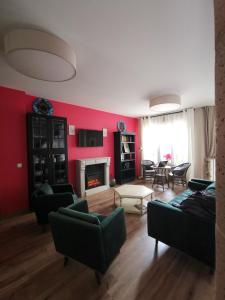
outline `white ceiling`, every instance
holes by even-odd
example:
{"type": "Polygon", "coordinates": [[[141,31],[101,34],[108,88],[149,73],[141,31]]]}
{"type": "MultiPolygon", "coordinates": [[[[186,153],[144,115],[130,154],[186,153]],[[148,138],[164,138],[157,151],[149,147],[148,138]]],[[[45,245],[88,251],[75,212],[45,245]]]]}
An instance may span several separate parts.
{"type": "Polygon", "coordinates": [[[77,77],[67,82],[57,83],[45,82],[29,78],[16,72],[6,64],[2,52],[0,56],[0,85],[23,90],[32,95],[54,99],[65,102],[125,115],[138,116],[149,114],[149,97],[164,94],[178,94],[182,96],[182,107],[188,107],[214,104],[214,35],[213,0],[63,0],[0,0],[0,40],[6,31],[15,27],[38,28],[53,33],[68,42],[75,50],[77,57],[77,77]]]}

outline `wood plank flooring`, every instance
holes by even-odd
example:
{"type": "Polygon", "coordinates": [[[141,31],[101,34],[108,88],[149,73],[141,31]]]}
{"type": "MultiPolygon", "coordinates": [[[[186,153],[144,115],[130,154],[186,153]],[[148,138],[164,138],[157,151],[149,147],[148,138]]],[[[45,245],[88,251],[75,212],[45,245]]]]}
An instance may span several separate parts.
{"type": "MultiPolygon", "coordinates": [[[[4,221],[0,226],[0,299],[29,299],[50,299],[59,300],[63,299],[88,300],[172,300],[212,300],[214,293],[214,276],[210,274],[208,267],[196,260],[175,249],[169,247],[160,242],[158,246],[158,252],[155,248],[155,240],[147,236],[146,214],[142,216],[126,214],[126,219],[128,238],[120,253],[108,270],[100,286],[96,283],[93,271],[77,262],[70,260],[67,266],[63,267],[63,257],[55,251],[50,230],[42,234],[37,224],[33,213],[15,217],[4,221]]],[[[106,214],[113,210],[113,189],[88,197],[90,210],[106,214]]],[[[164,192],[159,190],[155,192],[155,196],[166,201],[172,199],[175,193],[169,189],[164,192]]],[[[182,192],[182,188],[176,188],[176,193],[182,192]]]]}

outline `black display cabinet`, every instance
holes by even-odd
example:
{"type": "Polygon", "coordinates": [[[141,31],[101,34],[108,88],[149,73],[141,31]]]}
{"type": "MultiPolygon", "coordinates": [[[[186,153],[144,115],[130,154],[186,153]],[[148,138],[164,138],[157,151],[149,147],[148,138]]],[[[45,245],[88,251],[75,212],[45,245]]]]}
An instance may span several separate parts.
{"type": "Polygon", "coordinates": [[[67,143],[67,118],[51,116],[46,116],[32,113],[28,113],[27,116],[28,151],[29,189],[30,208],[32,209],[31,196],[34,190],[38,188],[43,183],[47,182],[50,184],[62,184],[68,182],[68,166],[67,143]]]}
{"type": "Polygon", "coordinates": [[[115,163],[114,161],[116,183],[118,184],[122,184],[133,180],[136,178],[135,157],[135,135],[134,133],[130,133],[114,132],[114,157],[115,163]]]}

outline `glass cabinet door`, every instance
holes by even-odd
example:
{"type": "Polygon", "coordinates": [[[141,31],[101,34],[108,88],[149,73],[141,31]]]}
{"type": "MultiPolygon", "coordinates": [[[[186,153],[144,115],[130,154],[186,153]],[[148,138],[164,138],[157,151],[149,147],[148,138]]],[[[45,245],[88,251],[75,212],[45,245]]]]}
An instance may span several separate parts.
{"type": "Polygon", "coordinates": [[[32,122],[32,148],[36,150],[47,149],[48,145],[48,131],[47,120],[46,118],[38,117],[33,117],[32,122]]]}
{"type": "Polygon", "coordinates": [[[32,198],[33,192],[37,189],[44,183],[54,184],[67,183],[68,181],[68,168],[67,145],[67,122],[66,118],[54,116],[49,116],[32,113],[27,113],[27,128],[28,146],[29,182],[29,195],[30,207],[32,210],[32,198]]]}
{"type": "Polygon", "coordinates": [[[65,183],[67,182],[67,166],[66,155],[64,154],[53,154],[53,180],[56,184],[65,183]]]}
{"type": "Polygon", "coordinates": [[[65,124],[64,120],[60,120],[54,119],[52,121],[52,148],[55,149],[63,149],[66,147],[65,142],[65,137],[66,139],[65,133],[66,131],[65,124]]]}
{"type": "Polygon", "coordinates": [[[43,154],[34,154],[33,157],[33,185],[35,189],[39,187],[42,184],[46,182],[49,182],[49,163],[48,156],[43,154]]]}

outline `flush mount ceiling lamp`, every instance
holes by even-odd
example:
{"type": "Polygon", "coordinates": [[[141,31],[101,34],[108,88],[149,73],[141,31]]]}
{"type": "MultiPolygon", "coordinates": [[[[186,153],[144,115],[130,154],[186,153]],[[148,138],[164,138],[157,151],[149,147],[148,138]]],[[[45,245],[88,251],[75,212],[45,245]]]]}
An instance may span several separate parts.
{"type": "Polygon", "coordinates": [[[181,104],[181,100],[180,96],[176,95],[165,95],[156,97],[150,99],[150,107],[151,111],[158,112],[166,112],[175,110],[179,109],[181,104]]]}
{"type": "Polygon", "coordinates": [[[37,79],[46,81],[57,82],[66,81],[72,79],[76,74],[76,56],[74,50],[63,40],[49,33],[32,29],[14,29],[6,34],[4,38],[4,47],[6,59],[9,65],[24,75],[37,79]]]}

